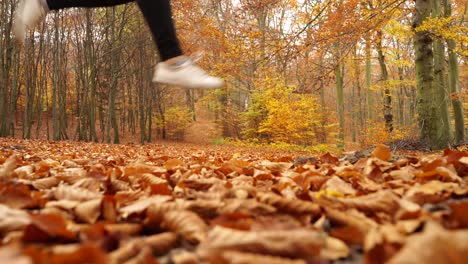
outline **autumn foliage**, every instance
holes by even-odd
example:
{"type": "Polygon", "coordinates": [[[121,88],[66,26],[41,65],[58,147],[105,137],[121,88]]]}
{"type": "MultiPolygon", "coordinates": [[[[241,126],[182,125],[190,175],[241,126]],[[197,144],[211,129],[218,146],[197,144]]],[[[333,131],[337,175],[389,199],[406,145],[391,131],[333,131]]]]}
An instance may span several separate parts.
{"type": "Polygon", "coordinates": [[[377,145],[369,155],[350,154],[339,158],[330,154],[309,157],[294,153],[234,148],[199,147],[168,144],[139,146],[1,139],[0,146],[0,231],[1,236],[0,259],[1,263],[311,263],[335,261],[342,263],[463,263],[467,258],[468,203],[467,199],[468,153],[450,150],[432,154],[393,153],[384,145],[377,145]]]}

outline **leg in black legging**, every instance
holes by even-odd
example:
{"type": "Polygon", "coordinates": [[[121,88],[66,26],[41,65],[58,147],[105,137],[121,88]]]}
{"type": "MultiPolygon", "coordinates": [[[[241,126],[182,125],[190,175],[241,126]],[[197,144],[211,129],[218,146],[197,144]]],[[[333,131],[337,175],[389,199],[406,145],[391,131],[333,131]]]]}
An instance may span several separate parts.
{"type": "Polygon", "coordinates": [[[172,12],[170,2],[170,0],[138,0],[136,1],[148,24],[151,30],[160,54],[161,60],[163,61],[182,55],[182,53],[173,22],[172,17],[172,12]]]}
{"type": "MultiPolygon", "coordinates": [[[[170,0],[136,0],[137,3],[146,21],[149,26],[159,51],[162,62],[163,61],[182,55],[182,51],[177,37],[173,21],[170,0]]],[[[86,7],[90,8],[97,7],[108,7],[132,2],[135,0],[47,0],[47,3],[50,10],[55,10],[74,7],[86,7]]]]}
{"type": "Polygon", "coordinates": [[[50,10],[56,10],[68,8],[79,7],[95,8],[96,7],[107,7],[119,5],[134,2],[134,0],[47,0],[47,3],[50,10]]]}

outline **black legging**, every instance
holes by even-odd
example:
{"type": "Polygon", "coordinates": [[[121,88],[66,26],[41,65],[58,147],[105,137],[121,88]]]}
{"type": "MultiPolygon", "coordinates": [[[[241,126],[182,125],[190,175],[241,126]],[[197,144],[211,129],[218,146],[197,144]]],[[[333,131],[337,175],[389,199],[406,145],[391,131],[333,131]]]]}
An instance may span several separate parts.
{"type": "MultiPolygon", "coordinates": [[[[182,53],[176,33],[172,18],[172,14],[170,0],[136,0],[137,3],[152,33],[157,46],[162,61],[167,60],[182,55],[182,53]]],[[[106,7],[119,5],[136,1],[134,0],[47,0],[47,3],[50,10],[56,10],[75,7],[85,7],[89,8],[98,7],[106,7]]]]}

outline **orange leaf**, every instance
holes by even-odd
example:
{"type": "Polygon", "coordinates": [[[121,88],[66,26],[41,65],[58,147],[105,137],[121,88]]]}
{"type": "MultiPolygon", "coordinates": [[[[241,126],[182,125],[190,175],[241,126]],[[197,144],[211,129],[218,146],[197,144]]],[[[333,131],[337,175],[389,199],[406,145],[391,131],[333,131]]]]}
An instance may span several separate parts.
{"type": "Polygon", "coordinates": [[[172,195],[172,191],[167,183],[159,183],[157,184],[151,184],[150,186],[151,190],[151,194],[154,195],[172,195]]]}
{"type": "Polygon", "coordinates": [[[339,165],[339,163],[340,163],[338,158],[329,153],[327,153],[323,155],[318,159],[323,163],[327,163],[335,165],[339,165]]]}
{"type": "Polygon", "coordinates": [[[25,228],[24,233],[23,240],[26,242],[39,242],[62,241],[72,241],[76,239],[76,237],[74,233],[67,230],[65,221],[62,216],[55,214],[39,214],[31,216],[31,223],[25,228]]]}
{"type": "Polygon", "coordinates": [[[171,171],[180,166],[183,166],[184,164],[184,162],[178,159],[170,159],[168,160],[167,160],[164,166],[167,169],[165,170],[171,171]]]}
{"type": "Polygon", "coordinates": [[[392,155],[389,147],[381,144],[380,143],[372,153],[372,157],[375,157],[384,161],[388,161],[391,159],[392,155]]]}

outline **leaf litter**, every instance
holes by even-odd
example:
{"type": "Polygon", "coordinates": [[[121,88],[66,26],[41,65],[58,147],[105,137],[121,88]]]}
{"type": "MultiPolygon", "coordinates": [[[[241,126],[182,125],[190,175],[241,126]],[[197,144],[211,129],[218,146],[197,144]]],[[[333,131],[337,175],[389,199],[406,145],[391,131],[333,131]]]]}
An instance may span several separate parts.
{"type": "Polygon", "coordinates": [[[329,153],[316,157],[305,157],[295,153],[215,147],[189,146],[173,143],[141,146],[0,139],[0,263],[333,263],[463,263],[468,257],[468,152],[447,150],[442,153],[408,153],[404,156],[393,154],[386,145],[377,145],[369,155],[339,158],[329,153]]]}

